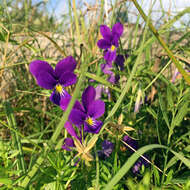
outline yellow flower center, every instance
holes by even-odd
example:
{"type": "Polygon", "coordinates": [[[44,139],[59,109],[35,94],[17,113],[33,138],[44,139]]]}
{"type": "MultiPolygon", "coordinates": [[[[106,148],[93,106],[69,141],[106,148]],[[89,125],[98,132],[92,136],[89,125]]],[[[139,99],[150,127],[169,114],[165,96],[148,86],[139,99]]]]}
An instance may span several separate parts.
{"type": "Polygon", "coordinates": [[[57,84],[55,88],[56,92],[60,94],[64,93],[63,92],[63,88],[62,85],[58,84],[57,84]]]}
{"type": "Polygon", "coordinates": [[[113,45],[111,47],[111,51],[114,51],[116,47],[113,45]]]}
{"type": "Polygon", "coordinates": [[[89,116],[86,120],[87,124],[89,124],[91,126],[95,125],[94,124],[94,120],[90,117],[89,116]]]}

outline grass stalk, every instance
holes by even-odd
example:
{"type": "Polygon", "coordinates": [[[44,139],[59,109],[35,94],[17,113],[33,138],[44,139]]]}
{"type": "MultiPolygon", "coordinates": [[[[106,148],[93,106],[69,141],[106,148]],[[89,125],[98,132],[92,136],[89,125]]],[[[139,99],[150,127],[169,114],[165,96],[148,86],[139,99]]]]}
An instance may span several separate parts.
{"type": "MultiPolygon", "coordinates": [[[[165,42],[159,34],[157,30],[155,28],[151,22],[152,21],[148,22],[149,29],[150,29],[160,44],[164,49],[167,53],[170,58],[177,68],[178,70],[182,75],[187,83],[190,85],[190,77],[183,68],[173,54],[170,50],[165,42]]],[[[147,24],[148,18],[149,17],[147,17],[142,9],[136,0],[132,0],[132,1],[141,15],[147,24]]]]}

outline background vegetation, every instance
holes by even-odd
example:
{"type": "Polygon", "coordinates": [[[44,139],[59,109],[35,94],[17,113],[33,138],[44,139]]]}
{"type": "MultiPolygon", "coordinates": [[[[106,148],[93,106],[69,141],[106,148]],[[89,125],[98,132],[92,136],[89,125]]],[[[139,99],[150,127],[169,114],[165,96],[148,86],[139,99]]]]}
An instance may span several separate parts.
{"type": "MultiPolygon", "coordinates": [[[[0,129],[0,189],[38,189],[52,190],[65,189],[133,189],[190,189],[190,129],[190,86],[189,73],[190,59],[190,21],[183,22],[183,15],[190,15],[190,6],[173,15],[163,9],[159,10],[162,14],[157,20],[152,20],[154,3],[150,7],[146,18],[141,9],[142,4],[140,0],[138,9],[134,14],[130,8],[137,1],[108,1],[109,8],[105,10],[105,0],[77,3],[73,0],[64,1],[68,10],[57,18],[47,7],[49,1],[13,0],[1,0],[0,5],[0,129]],[[28,70],[28,66],[31,61],[37,59],[46,60],[54,66],[59,60],[69,55],[73,56],[82,65],[76,69],[77,75],[81,78],[75,87],[70,88],[69,92],[73,94],[73,100],[80,96],[85,88],[89,85],[96,87],[100,83],[110,88],[111,98],[103,93],[102,98],[106,104],[106,112],[101,120],[105,123],[97,141],[91,151],[95,158],[88,167],[83,162],[77,167],[73,165],[74,152],[64,152],[61,148],[64,139],[67,135],[63,125],[67,118],[70,107],[64,115],[61,109],[49,101],[50,92],[39,87],[28,70]],[[121,40],[122,50],[130,55],[125,62],[125,70],[119,73],[121,77],[119,84],[113,85],[106,81],[107,77],[101,71],[100,66],[103,62],[102,55],[96,44],[100,37],[99,28],[102,23],[110,26],[119,21],[124,25],[125,30],[121,40]],[[136,139],[142,148],[132,155],[123,143],[122,138],[124,134],[123,126],[128,128],[127,134],[136,139]],[[101,143],[105,138],[115,144],[115,148],[110,157],[104,160],[98,159],[97,150],[101,150],[101,143]],[[136,161],[146,151],[151,164],[147,169],[143,168],[138,175],[134,175],[130,170],[136,161]],[[141,99],[142,103],[138,112],[133,112],[137,98],[141,99]],[[176,66],[183,75],[179,74],[175,78],[176,66]],[[83,56],[80,60],[80,49],[83,43],[83,56]],[[131,14],[137,15],[131,22],[130,18],[131,14]],[[180,21],[179,26],[174,25],[180,21]]],[[[93,140],[98,136],[93,135],[89,137],[93,140]]]]}

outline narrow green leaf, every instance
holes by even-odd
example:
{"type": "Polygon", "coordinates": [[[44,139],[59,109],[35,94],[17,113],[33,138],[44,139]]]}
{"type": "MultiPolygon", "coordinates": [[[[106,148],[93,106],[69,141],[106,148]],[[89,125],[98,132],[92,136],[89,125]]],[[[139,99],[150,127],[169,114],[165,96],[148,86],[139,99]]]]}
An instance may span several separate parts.
{"type": "Polygon", "coordinates": [[[169,149],[165,146],[156,144],[151,144],[153,145],[148,145],[143,147],[138,150],[130,157],[129,158],[126,162],[120,169],[117,173],[106,186],[104,189],[105,190],[109,190],[114,188],[114,184],[115,186],[120,180],[129,170],[134,164],[141,155],[142,155],[146,152],[152,149],[158,148],[162,148],[170,150],[173,154],[183,162],[186,166],[190,168],[190,160],[181,155],[176,152],[169,149]]]}

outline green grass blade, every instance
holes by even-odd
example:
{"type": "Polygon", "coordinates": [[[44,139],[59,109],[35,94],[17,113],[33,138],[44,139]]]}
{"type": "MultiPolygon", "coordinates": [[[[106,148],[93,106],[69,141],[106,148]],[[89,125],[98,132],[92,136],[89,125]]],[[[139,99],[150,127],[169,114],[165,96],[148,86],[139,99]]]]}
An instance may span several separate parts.
{"type": "MultiPolygon", "coordinates": [[[[182,67],[178,61],[168,47],[165,42],[159,34],[158,32],[152,24],[151,22],[148,22],[149,29],[150,29],[161,45],[165,50],[170,58],[173,62],[177,68],[178,70],[182,75],[188,84],[190,85],[190,77],[182,67]]],[[[145,21],[146,23],[148,20],[148,19],[144,12],[137,2],[136,0],[132,0],[134,4],[145,21]]]]}
{"type": "MultiPolygon", "coordinates": [[[[144,154],[146,152],[153,149],[158,148],[162,148],[167,149],[169,150],[166,146],[155,144],[151,144],[153,145],[148,145],[141,148],[134,153],[126,162],[117,173],[106,186],[104,189],[104,190],[108,190],[113,189],[114,185],[116,185],[119,181],[129,170],[134,164],[140,156],[144,154]]],[[[186,166],[190,168],[190,160],[186,159],[185,157],[180,154],[175,152],[175,151],[170,150],[175,156],[181,160],[186,166]]]]}
{"type": "Polygon", "coordinates": [[[18,161],[18,168],[21,172],[22,170],[22,174],[26,172],[26,170],[24,158],[22,146],[21,142],[20,137],[17,133],[17,128],[16,121],[14,115],[13,110],[9,102],[5,102],[4,105],[5,110],[7,117],[7,119],[9,127],[15,129],[15,132],[12,132],[13,136],[13,138],[14,142],[13,142],[15,149],[16,149],[20,152],[19,153],[17,157],[18,161]]]}

